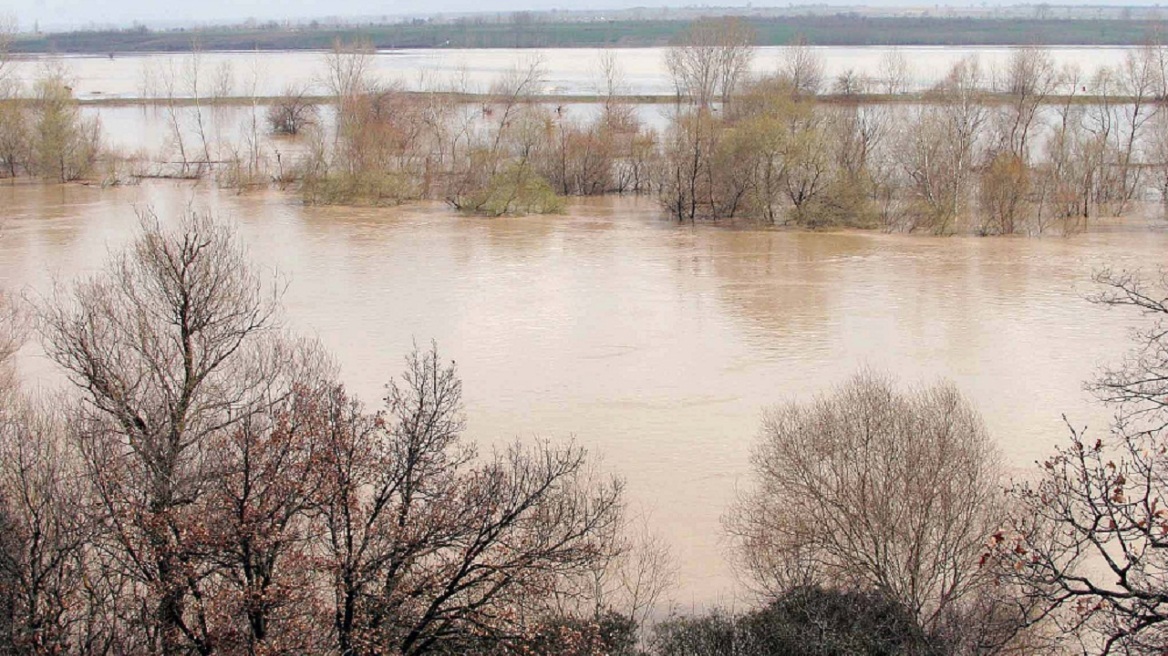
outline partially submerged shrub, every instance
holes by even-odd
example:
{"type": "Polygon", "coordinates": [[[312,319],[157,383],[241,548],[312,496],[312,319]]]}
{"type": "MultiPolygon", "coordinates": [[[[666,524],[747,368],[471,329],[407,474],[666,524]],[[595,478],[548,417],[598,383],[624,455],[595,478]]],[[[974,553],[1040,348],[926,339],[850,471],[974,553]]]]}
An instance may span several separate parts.
{"type": "Polygon", "coordinates": [[[353,173],[344,172],[305,177],[302,184],[302,195],[306,203],[325,205],[339,204],[346,205],[371,205],[375,206],[396,205],[418,197],[417,191],[411,181],[403,175],[390,172],[370,171],[360,171],[353,173]]]}
{"type": "Polygon", "coordinates": [[[561,212],[564,206],[563,199],[557,195],[548,182],[536,173],[528,163],[511,163],[489,179],[485,186],[472,190],[450,200],[451,204],[463,211],[491,216],[532,213],[541,214],[551,214],[561,212]]]}

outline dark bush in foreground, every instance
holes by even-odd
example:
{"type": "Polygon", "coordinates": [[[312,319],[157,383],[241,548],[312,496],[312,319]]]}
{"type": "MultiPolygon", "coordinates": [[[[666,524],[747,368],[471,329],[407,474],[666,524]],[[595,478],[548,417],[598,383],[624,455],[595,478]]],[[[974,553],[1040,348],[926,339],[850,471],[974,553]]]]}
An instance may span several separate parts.
{"type": "Polygon", "coordinates": [[[921,632],[909,611],[886,596],[875,593],[838,591],[814,587],[793,589],[762,609],[735,616],[718,610],[700,617],[669,620],[658,627],[653,645],[654,653],[664,656],[771,656],[938,655],[945,654],[946,650],[921,632]]]}

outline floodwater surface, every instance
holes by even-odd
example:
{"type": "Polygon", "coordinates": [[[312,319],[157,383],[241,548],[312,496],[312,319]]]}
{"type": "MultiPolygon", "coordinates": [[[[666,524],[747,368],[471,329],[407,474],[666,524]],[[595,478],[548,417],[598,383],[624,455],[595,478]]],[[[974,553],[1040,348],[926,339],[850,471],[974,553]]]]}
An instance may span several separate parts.
{"type": "MultiPolygon", "coordinates": [[[[674,91],[665,64],[665,48],[583,49],[561,48],[526,49],[446,49],[378,51],[370,71],[380,81],[418,90],[449,89],[473,93],[489,92],[492,83],[510,71],[539,62],[544,83],[536,92],[565,95],[593,95],[605,89],[599,77],[601,52],[613,52],[621,74],[621,92],[629,94],[670,94],[674,91]]],[[[199,54],[200,95],[275,96],[291,85],[324,94],[325,54],[311,51],[265,51],[261,52],[216,52],[199,54]]],[[[133,98],[193,95],[185,80],[195,60],[191,55],[155,54],[72,56],[61,57],[76,80],[75,92],[79,98],[133,98]],[[174,81],[168,93],[166,78],[174,81]]],[[[898,48],[909,65],[909,86],[920,89],[940,81],[955,61],[976,55],[988,79],[1003,70],[1012,49],[1008,47],[905,47],[898,48]]],[[[865,47],[818,47],[828,84],[846,70],[877,79],[882,78],[882,63],[890,46],[865,47]]],[[[1057,64],[1077,67],[1085,81],[1101,66],[1118,66],[1133,48],[1065,46],[1046,49],[1057,64]]],[[[786,47],[757,47],[751,68],[754,73],[774,72],[780,67],[786,47]]],[[[42,57],[18,61],[15,72],[29,87],[42,57]]]]}
{"type": "MultiPolygon", "coordinates": [[[[465,385],[469,437],[487,451],[517,439],[575,440],[603,458],[603,469],[626,479],[631,506],[648,512],[651,528],[671,543],[682,571],[677,601],[685,605],[730,601],[736,590],[719,518],[749,479],[749,454],[764,407],[822,392],[864,367],[892,372],[907,384],[951,378],[980,409],[1013,475],[1023,477],[1067,435],[1060,416],[1102,431],[1109,415],[1082,391],[1083,380],[1127,349],[1126,331],[1139,317],[1087,303],[1092,270],[1105,265],[1151,269],[1166,262],[1168,233],[1162,220],[1137,221],[1069,238],[934,238],[859,232],[819,233],[675,225],[647,200],[619,198],[574,202],[565,215],[494,219],[462,217],[437,204],[391,209],[311,208],[278,191],[238,195],[210,187],[160,182],[106,190],[76,186],[1,185],[0,281],[9,292],[37,300],[53,286],[92,272],[137,230],[134,208],[152,207],[166,221],[190,206],[210,210],[237,225],[256,262],[285,279],[288,328],[316,337],[334,354],[348,385],[374,406],[387,379],[399,371],[411,344],[436,340],[443,356],[456,361],[465,385]]],[[[32,341],[18,359],[26,381],[56,387],[63,380],[32,341]]]]}

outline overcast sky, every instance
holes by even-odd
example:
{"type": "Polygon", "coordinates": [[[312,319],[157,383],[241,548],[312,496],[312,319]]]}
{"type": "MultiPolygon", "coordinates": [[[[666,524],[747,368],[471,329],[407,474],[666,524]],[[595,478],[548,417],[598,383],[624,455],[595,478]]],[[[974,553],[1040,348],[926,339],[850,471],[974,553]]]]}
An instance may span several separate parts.
{"type": "MultiPolygon", "coordinates": [[[[210,22],[241,21],[252,17],[260,20],[366,16],[432,14],[440,12],[465,12],[564,9],[599,9],[638,6],[678,6],[684,4],[707,4],[721,6],[739,6],[747,4],[746,0],[719,0],[715,2],[701,3],[671,0],[318,0],[3,0],[0,4],[0,13],[15,14],[21,29],[28,30],[38,23],[43,30],[81,27],[90,24],[127,26],[136,21],[154,24],[161,22],[210,22]]],[[[979,0],[930,1],[915,0],[866,0],[859,2],[829,1],[825,4],[882,6],[931,5],[956,6],[1010,4],[1022,4],[1015,2],[986,2],[979,0]]],[[[1136,0],[1053,0],[1051,4],[1148,6],[1158,3],[1136,0]]],[[[756,6],[786,6],[787,3],[755,2],[756,6]]]]}

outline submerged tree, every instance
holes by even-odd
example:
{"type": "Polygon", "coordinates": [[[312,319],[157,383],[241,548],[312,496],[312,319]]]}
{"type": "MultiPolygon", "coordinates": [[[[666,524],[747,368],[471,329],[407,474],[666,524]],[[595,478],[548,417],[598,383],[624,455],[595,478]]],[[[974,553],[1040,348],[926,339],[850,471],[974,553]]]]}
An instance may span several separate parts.
{"type": "Polygon", "coordinates": [[[678,97],[688,98],[704,109],[717,100],[727,105],[747,72],[753,55],[754,33],[747,24],[737,18],[702,19],[691,25],[666,52],[665,63],[672,77],[678,97]]]}
{"type": "Polygon", "coordinates": [[[68,182],[84,177],[91,171],[99,151],[100,133],[97,120],[82,118],[79,106],[72,93],[68,76],[62,67],[48,64],[35,81],[31,113],[27,120],[29,153],[36,174],[58,182],[68,182]]]}

